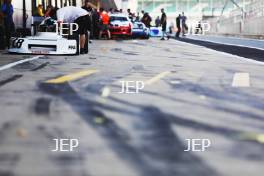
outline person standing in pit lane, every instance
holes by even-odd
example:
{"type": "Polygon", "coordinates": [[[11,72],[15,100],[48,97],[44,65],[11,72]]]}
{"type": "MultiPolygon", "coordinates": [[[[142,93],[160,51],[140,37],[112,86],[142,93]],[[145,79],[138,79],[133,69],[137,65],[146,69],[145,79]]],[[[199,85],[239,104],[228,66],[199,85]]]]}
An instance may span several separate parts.
{"type": "Polygon", "coordinates": [[[96,10],[98,9],[93,8],[92,11],[92,20],[93,18],[92,22],[93,30],[93,35],[94,39],[99,39],[100,25],[100,13],[96,10]]]}
{"type": "Polygon", "coordinates": [[[142,22],[145,12],[144,10],[141,10],[141,14],[140,19],[142,22]]]}
{"type": "Polygon", "coordinates": [[[109,28],[110,18],[107,12],[102,8],[100,8],[100,14],[101,26],[99,36],[99,40],[102,36],[103,32],[107,32],[108,38],[109,39],[111,39],[111,34],[109,28]]]}
{"type": "Polygon", "coordinates": [[[187,18],[184,13],[183,11],[182,13],[181,19],[182,25],[182,36],[185,36],[186,32],[187,30],[188,32],[188,27],[186,23],[187,19],[187,18]]]}
{"type": "MultiPolygon", "coordinates": [[[[91,22],[90,36],[89,38],[93,39],[94,37],[94,31],[93,20],[93,16],[92,14],[93,8],[97,8],[96,6],[91,3],[90,4],[90,0],[85,0],[84,6],[81,7],[89,13],[90,20],[88,22],[87,20],[87,23],[91,22]]],[[[89,40],[89,43],[92,43],[92,40],[89,40]]]]}
{"type": "Polygon", "coordinates": [[[166,32],[167,24],[167,17],[165,12],[163,8],[161,10],[162,15],[161,16],[160,24],[162,28],[162,36],[161,40],[165,40],[165,38],[164,38],[166,34],[166,36],[169,41],[169,36],[166,32]]]}
{"type": "Polygon", "coordinates": [[[181,14],[179,14],[179,15],[176,19],[176,28],[177,26],[176,38],[179,38],[181,31],[181,14]]]}
{"type": "Polygon", "coordinates": [[[155,20],[155,26],[158,27],[160,26],[161,21],[159,16],[157,16],[157,18],[155,20]]]}
{"type": "Polygon", "coordinates": [[[15,30],[15,28],[13,18],[14,9],[12,4],[10,3],[13,1],[9,0],[5,0],[1,8],[2,14],[3,12],[4,22],[5,39],[6,43],[5,41],[5,47],[6,45],[9,49],[11,35],[15,30]]]}
{"type": "Polygon", "coordinates": [[[57,20],[58,24],[63,23],[61,22],[68,23],[74,23],[78,24],[78,31],[77,31],[80,36],[80,54],[85,54],[89,52],[86,50],[85,49],[86,35],[89,29],[90,32],[91,27],[91,23],[89,15],[87,11],[79,7],[69,6],[61,8],[57,12],[57,20]]]}
{"type": "Polygon", "coordinates": [[[133,16],[134,18],[133,12],[132,14],[131,9],[127,9],[127,14],[130,20],[133,21],[133,16]]]}
{"type": "Polygon", "coordinates": [[[114,9],[112,8],[110,8],[108,13],[110,14],[108,15],[114,14],[114,9]]]}
{"type": "Polygon", "coordinates": [[[137,14],[135,18],[135,21],[139,22],[140,20],[140,16],[138,11],[137,14]]]}
{"type": "Polygon", "coordinates": [[[150,28],[151,27],[151,23],[152,19],[148,13],[143,11],[141,12],[145,14],[143,16],[141,22],[145,24],[147,28],[150,28]]]}

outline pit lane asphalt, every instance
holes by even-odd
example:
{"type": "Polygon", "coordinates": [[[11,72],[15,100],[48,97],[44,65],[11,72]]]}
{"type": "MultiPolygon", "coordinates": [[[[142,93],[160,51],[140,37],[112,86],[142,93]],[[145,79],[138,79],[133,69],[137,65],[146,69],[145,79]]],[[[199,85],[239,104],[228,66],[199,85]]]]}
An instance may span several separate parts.
{"type": "Polygon", "coordinates": [[[1,50],[0,53],[0,67],[4,65],[6,65],[10,63],[16,62],[22,59],[25,59],[31,57],[28,55],[19,55],[21,56],[14,55],[10,55],[7,51],[1,50]]]}
{"type": "Polygon", "coordinates": [[[0,105],[1,109],[0,128],[0,175],[39,176],[91,175],[100,176],[210,176],[216,175],[227,176],[262,176],[264,159],[263,144],[254,139],[249,140],[243,137],[249,133],[263,134],[264,103],[263,65],[249,62],[244,59],[214,51],[210,49],[173,40],[163,41],[156,39],[149,40],[107,41],[95,41],[91,47],[89,55],[73,56],[46,56],[36,60],[22,64],[0,72],[0,105]],[[73,152],[50,152],[54,147],[53,138],[78,138],[81,146],[73,152]],[[187,138],[211,139],[212,145],[206,152],[184,152],[187,138]],[[149,84],[138,94],[119,94],[122,80],[144,81],[149,84]],[[65,75],[83,72],[89,70],[97,70],[98,72],[87,75],[78,80],[57,84],[49,80],[65,75]],[[250,87],[232,87],[232,83],[235,73],[248,72],[250,76],[250,87]]]}

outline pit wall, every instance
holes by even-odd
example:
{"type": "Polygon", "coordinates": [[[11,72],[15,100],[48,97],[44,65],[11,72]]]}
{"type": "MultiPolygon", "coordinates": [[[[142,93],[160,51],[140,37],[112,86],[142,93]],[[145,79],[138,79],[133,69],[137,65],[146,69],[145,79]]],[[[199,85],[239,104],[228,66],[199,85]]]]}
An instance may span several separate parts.
{"type": "Polygon", "coordinates": [[[211,26],[211,30],[210,30],[209,34],[215,34],[234,35],[238,35],[259,36],[264,36],[264,1],[262,0],[258,0],[244,7],[244,9],[237,9],[232,11],[228,16],[224,17],[217,17],[209,19],[206,20],[209,21],[209,22],[211,26]]]}

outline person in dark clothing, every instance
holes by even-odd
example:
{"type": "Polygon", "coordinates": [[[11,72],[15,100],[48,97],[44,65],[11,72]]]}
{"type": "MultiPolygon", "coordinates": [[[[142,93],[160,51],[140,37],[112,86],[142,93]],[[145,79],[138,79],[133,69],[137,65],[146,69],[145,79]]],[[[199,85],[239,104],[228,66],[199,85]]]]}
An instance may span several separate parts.
{"type": "Polygon", "coordinates": [[[89,0],[86,0],[84,4],[85,5],[81,7],[87,11],[87,12],[91,12],[92,10],[92,8],[90,4],[89,0]]]}
{"type": "Polygon", "coordinates": [[[137,21],[140,21],[140,16],[138,11],[135,19],[135,21],[139,22],[137,21]]]}
{"type": "Polygon", "coordinates": [[[179,38],[181,31],[181,16],[179,13],[179,15],[176,19],[176,24],[177,30],[176,37],[179,38]]]}
{"type": "Polygon", "coordinates": [[[127,13],[130,20],[133,21],[133,18],[134,16],[130,9],[127,9],[127,13]]]}
{"type": "MultiPolygon", "coordinates": [[[[90,32],[89,30],[90,34],[89,38],[93,38],[93,28],[92,21],[93,21],[91,13],[92,12],[92,8],[90,4],[89,0],[86,0],[84,6],[81,7],[89,13],[89,19],[90,17],[89,21],[86,22],[89,23],[90,22],[91,23],[90,28],[90,32]]],[[[88,41],[91,43],[91,40],[88,41]]],[[[88,21],[88,18],[87,19],[88,21]]]]}
{"type": "Polygon", "coordinates": [[[1,10],[4,16],[4,20],[5,36],[5,47],[6,45],[9,49],[11,35],[14,31],[15,29],[13,19],[13,15],[14,9],[11,3],[11,0],[5,0],[1,8],[1,10]]]}
{"type": "Polygon", "coordinates": [[[141,12],[142,16],[141,20],[142,20],[145,13],[145,11],[143,9],[141,12]]]}
{"type": "Polygon", "coordinates": [[[93,34],[93,38],[95,39],[99,39],[100,25],[100,13],[95,9],[93,9],[92,12],[92,17],[93,21],[92,19],[93,32],[92,30],[93,34]]]}
{"type": "Polygon", "coordinates": [[[165,34],[167,37],[168,40],[169,38],[169,37],[167,33],[166,34],[167,23],[167,19],[166,12],[165,14],[163,7],[161,10],[162,15],[161,16],[160,24],[162,28],[162,36],[161,40],[165,40],[165,34]]]}
{"type": "Polygon", "coordinates": [[[155,20],[155,26],[158,27],[160,26],[161,22],[161,21],[158,15],[157,18],[155,20]]]}
{"type": "MultiPolygon", "coordinates": [[[[97,7],[95,5],[90,2],[90,0],[85,0],[84,6],[82,8],[86,10],[89,14],[91,24],[90,33],[90,38],[93,39],[98,38],[99,32],[99,18],[100,18],[98,13],[96,9],[97,7]]],[[[90,44],[92,41],[93,40],[89,40],[90,44]]]]}
{"type": "Polygon", "coordinates": [[[112,8],[110,8],[109,11],[110,14],[113,14],[114,13],[114,9],[112,8]]]}
{"type": "Polygon", "coordinates": [[[151,26],[151,22],[152,20],[149,14],[147,12],[145,13],[144,14],[141,21],[143,23],[147,26],[146,27],[150,28],[151,26]]]}
{"type": "Polygon", "coordinates": [[[183,11],[182,13],[181,19],[182,25],[182,36],[185,36],[186,32],[187,30],[188,32],[188,27],[186,23],[187,19],[187,18],[184,13],[183,11]]]}

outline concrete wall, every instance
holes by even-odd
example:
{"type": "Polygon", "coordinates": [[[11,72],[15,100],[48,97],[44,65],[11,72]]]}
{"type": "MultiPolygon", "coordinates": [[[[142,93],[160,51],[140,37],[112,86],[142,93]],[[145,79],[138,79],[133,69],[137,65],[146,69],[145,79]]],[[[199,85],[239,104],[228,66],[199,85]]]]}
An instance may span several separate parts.
{"type": "Polygon", "coordinates": [[[241,9],[237,9],[231,12],[229,16],[225,17],[220,17],[214,18],[207,20],[210,22],[211,26],[211,30],[209,33],[213,34],[242,35],[264,35],[264,1],[260,0],[255,0],[254,2],[248,5],[244,8],[244,12],[243,14],[241,9]]]}
{"type": "Polygon", "coordinates": [[[214,34],[225,34],[244,35],[264,35],[264,17],[257,17],[255,18],[250,20],[246,20],[236,21],[232,18],[230,19],[218,20],[220,21],[214,20],[209,20],[209,21],[211,25],[211,29],[209,33],[214,34]]]}
{"type": "Polygon", "coordinates": [[[264,35],[264,17],[260,17],[256,18],[252,20],[246,20],[244,26],[243,30],[242,32],[246,34],[264,35]]]}

